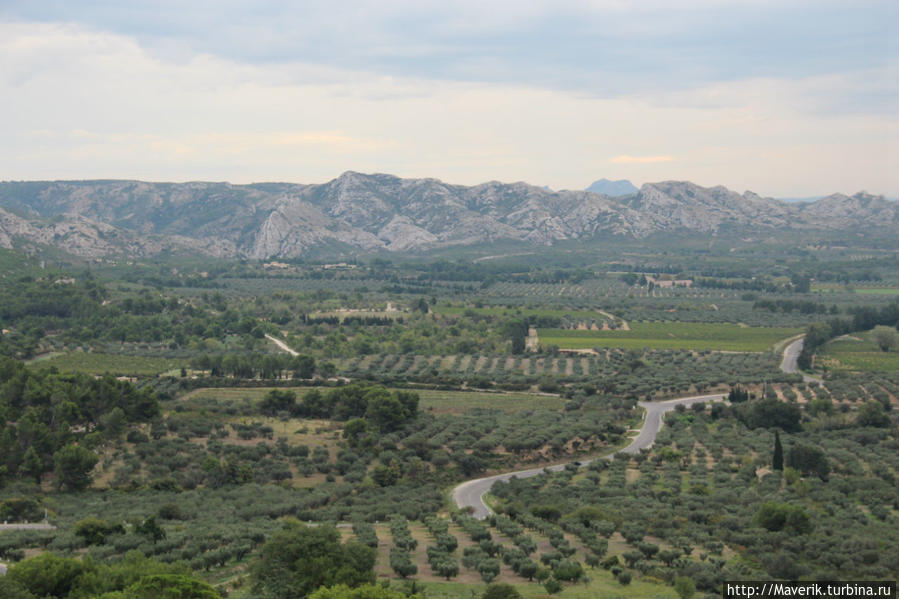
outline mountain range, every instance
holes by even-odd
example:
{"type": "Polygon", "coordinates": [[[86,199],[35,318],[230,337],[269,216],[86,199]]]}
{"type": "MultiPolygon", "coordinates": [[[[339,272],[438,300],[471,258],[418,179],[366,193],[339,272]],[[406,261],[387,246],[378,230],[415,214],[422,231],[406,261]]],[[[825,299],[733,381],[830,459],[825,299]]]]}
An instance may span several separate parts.
{"type": "Polygon", "coordinates": [[[587,189],[587,191],[603,194],[612,197],[617,197],[629,195],[636,193],[640,190],[628,180],[610,180],[603,178],[592,183],[587,189]]]}
{"type": "Polygon", "coordinates": [[[638,191],[616,197],[589,191],[553,191],[524,183],[489,182],[473,186],[452,185],[435,179],[405,179],[389,175],[348,172],[324,184],[263,183],[244,185],[208,182],[169,183],[111,180],[0,183],[0,247],[25,249],[48,245],[82,257],[155,255],[167,251],[256,259],[299,256],[315,249],[329,248],[353,251],[412,252],[509,240],[544,246],[561,241],[623,236],[641,239],[660,232],[689,234],[772,233],[792,231],[867,232],[899,236],[899,204],[864,192],[849,196],[834,194],[810,203],[793,204],[747,192],[740,194],[720,186],[705,188],[689,182],[670,181],[644,184],[638,191]]]}

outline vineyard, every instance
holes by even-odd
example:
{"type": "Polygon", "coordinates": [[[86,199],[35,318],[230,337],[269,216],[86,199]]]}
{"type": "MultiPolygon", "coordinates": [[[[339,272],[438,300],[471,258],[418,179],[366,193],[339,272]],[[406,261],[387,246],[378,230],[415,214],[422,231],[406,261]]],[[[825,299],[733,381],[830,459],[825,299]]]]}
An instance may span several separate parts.
{"type": "MultiPolygon", "coordinates": [[[[899,352],[894,351],[890,352],[883,351],[876,342],[875,337],[878,331],[883,331],[886,327],[879,327],[875,330],[841,337],[829,342],[817,360],[818,365],[832,371],[841,371],[864,372],[874,371],[887,372],[899,370],[899,352]]],[[[883,334],[894,337],[897,333],[887,330],[883,334]]]]}
{"type": "Polygon", "coordinates": [[[109,354],[89,352],[72,352],[64,354],[52,355],[45,359],[32,362],[34,367],[54,367],[63,372],[78,372],[96,375],[111,374],[118,376],[154,376],[167,373],[176,373],[186,362],[175,358],[169,358],[150,356],[139,356],[119,354],[109,354]]]}

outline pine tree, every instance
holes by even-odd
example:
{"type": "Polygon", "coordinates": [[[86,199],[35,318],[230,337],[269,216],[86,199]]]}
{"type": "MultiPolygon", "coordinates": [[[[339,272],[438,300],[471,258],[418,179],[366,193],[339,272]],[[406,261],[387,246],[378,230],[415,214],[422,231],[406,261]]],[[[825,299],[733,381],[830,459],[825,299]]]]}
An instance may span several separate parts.
{"type": "Polygon", "coordinates": [[[40,484],[44,467],[43,461],[35,450],[34,446],[30,446],[24,456],[23,463],[19,470],[24,475],[33,478],[37,484],[40,484]]]}
{"type": "Polygon", "coordinates": [[[782,471],[784,462],[783,449],[779,435],[779,431],[775,430],[775,435],[774,450],[772,464],[772,469],[782,471]]]}

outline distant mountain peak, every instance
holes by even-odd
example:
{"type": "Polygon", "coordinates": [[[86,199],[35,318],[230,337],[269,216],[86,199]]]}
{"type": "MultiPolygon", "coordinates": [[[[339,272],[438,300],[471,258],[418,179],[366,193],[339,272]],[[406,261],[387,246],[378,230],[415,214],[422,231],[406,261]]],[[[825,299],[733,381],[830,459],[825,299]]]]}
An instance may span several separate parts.
{"type": "Polygon", "coordinates": [[[603,178],[596,181],[589,186],[586,191],[603,194],[612,197],[619,197],[633,194],[639,191],[637,187],[632,184],[629,180],[610,180],[603,178]]]}

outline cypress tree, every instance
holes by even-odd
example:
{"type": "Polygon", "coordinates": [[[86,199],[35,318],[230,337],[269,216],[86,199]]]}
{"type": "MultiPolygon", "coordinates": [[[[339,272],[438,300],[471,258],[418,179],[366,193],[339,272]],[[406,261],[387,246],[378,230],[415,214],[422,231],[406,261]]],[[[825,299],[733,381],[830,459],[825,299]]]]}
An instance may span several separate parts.
{"type": "Polygon", "coordinates": [[[772,466],[773,470],[783,470],[783,464],[784,460],[782,444],[779,435],[779,431],[775,430],[775,437],[773,458],[772,462],[772,466]]]}

